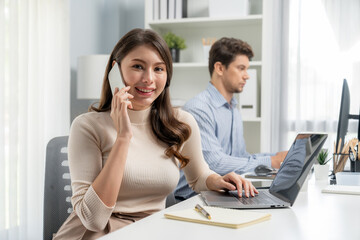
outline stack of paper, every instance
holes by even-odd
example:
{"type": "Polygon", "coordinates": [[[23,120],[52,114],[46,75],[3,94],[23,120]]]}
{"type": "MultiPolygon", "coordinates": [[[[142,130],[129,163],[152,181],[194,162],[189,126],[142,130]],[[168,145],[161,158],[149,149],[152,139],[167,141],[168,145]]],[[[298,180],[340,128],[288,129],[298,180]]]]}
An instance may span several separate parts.
{"type": "Polygon", "coordinates": [[[213,225],[231,228],[238,228],[247,226],[267,220],[271,218],[271,214],[261,212],[249,211],[230,209],[216,207],[202,206],[211,216],[211,220],[207,219],[205,216],[198,212],[193,209],[188,209],[184,210],[165,213],[164,215],[166,218],[184,221],[213,225]]]}
{"type": "Polygon", "coordinates": [[[322,193],[328,193],[345,194],[356,195],[360,195],[360,186],[355,186],[337,185],[328,185],[326,188],[322,189],[322,193]]]}

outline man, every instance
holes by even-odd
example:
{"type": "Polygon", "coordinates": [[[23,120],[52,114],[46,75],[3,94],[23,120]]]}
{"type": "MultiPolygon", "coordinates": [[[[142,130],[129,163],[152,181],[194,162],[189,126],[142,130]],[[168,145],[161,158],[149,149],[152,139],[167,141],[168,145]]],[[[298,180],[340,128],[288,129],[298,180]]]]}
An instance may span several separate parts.
{"type": "MultiPolygon", "coordinates": [[[[222,38],[214,43],[209,54],[209,69],[211,80],[206,89],[185,104],[184,109],[192,114],[200,127],[203,155],[212,170],[222,175],[233,171],[239,174],[247,172],[253,171],[256,166],[261,165],[271,166],[278,169],[287,152],[280,152],[276,154],[257,154],[251,155],[246,152],[245,142],[243,136],[243,127],[241,115],[236,106],[237,102],[233,97],[234,93],[239,93],[243,91],[246,82],[249,78],[247,71],[249,67],[249,61],[253,56],[253,52],[250,46],[245,42],[241,40],[232,38],[222,38]]],[[[182,170],[180,180],[174,193],[176,200],[184,200],[196,194],[188,185],[182,170]]]]}

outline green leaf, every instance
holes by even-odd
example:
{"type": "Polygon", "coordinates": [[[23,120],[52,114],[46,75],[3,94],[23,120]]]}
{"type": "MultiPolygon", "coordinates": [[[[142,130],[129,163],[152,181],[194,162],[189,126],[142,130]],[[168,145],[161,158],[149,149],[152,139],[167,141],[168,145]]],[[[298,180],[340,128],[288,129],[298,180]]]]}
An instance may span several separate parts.
{"type": "Polygon", "coordinates": [[[171,32],[167,32],[163,37],[165,41],[170,49],[172,48],[179,49],[185,49],[186,47],[185,40],[179,36],[178,36],[171,32]]]}
{"type": "Polygon", "coordinates": [[[322,149],[318,155],[317,158],[317,160],[320,165],[324,165],[330,161],[331,159],[332,158],[328,159],[327,160],[328,154],[328,150],[326,150],[322,149]]]}

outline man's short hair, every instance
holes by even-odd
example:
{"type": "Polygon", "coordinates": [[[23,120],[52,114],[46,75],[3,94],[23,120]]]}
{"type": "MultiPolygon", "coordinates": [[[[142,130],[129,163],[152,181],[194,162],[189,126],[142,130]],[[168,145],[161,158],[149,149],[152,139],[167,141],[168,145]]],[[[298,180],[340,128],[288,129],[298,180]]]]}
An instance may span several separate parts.
{"type": "Polygon", "coordinates": [[[214,43],[211,48],[209,54],[209,68],[210,76],[212,76],[214,69],[214,63],[219,62],[227,68],[231,62],[233,62],[238,55],[246,55],[250,60],[254,55],[253,51],[251,47],[248,43],[241,40],[240,39],[223,37],[214,43]]]}

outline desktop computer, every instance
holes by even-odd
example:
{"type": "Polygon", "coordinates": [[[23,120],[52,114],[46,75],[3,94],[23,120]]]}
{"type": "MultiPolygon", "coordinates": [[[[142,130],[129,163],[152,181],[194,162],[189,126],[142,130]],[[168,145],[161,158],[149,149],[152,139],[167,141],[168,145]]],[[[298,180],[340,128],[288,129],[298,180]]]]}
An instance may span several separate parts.
{"type": "MultiPolygon", "coordinates": [[[[357,136],[360,140],[360,107],[359,110],[359,115],[350,114],[350,93],[348,85],[346,79],[344,79],[343,83],[341,101],[340,108],[338,125],[337,132],[336,146],[334,150],[337,154],[341,154],[345,143],[345,137],[348,131],[348,127],[349,119],[353,119],[358,121],[358,132],[357,136]]],[[[350,157],[350,164],[351,172],[360,172],[360,162],[358,156],[359,148],[358,146],[357,152],[353,152],[353,157],[350,157]]],[[[337,155],[334,155],[334,159],[335,157],[337,155]]]]}

